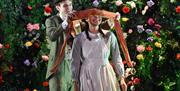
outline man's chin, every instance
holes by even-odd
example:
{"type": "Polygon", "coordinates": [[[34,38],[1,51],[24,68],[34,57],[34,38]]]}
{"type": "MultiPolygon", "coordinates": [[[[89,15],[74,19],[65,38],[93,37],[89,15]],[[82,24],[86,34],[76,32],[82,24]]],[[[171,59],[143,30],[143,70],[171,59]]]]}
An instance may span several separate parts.
{"type": "Polygon", "coordinates": [[[72,11],[68,11],[66,12],[67,14],[72,13],[72,11]]]}

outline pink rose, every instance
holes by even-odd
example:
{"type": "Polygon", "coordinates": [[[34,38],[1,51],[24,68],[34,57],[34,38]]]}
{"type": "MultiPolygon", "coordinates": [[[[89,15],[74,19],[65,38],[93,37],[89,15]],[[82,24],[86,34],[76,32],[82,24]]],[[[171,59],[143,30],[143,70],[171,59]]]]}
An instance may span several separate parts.
{"type": "Polygon", "coordinates": [[[130,34],[134,31],[131,29],[129,29],[128,32],[130,34]]]}
{"type": "Polygon", "coordinates": [[[160,24],[155,24],[156,29],[159,30],[160,30],[161,26],[160,24]]]}
{"type": "Polygon", "coordinates": [[[180,54],[179,52],[176,56],[177,59],[180,60],[180,54]]]}
{"type": "Polygon", "coordinates": [[[46,55],[42,55],[42,60],[47,61],[48,61],[49,57],[46,55]]]}
{"type": "Polygon", "coordinates": [[[156,22],[152,19],[154,18],[149,18],[148,20],[148,24],[151,25],[152,25],[156,22]]]}
{"type": "Polygon", "coordinates": [[[40,29],[40,25],[37,23],[38,24],[34,24],[28,23],[27,25],[27,29],[30,33],[32,30],[39,30],[40,29]]]}
{"type": "Polygon", "coordinates": [[[141,53],[142,52],[144,52],[145,48],[143,45],[138,45],[136,49],[137,49],[137,51],[141,53]]]}
{"type": "Polygon", "coordinates": [[[3,46],[0,42],[0,49],[4,48],[3,47],[3,46]]]}
{"type": "Polygon", "coordinates": [[[115,6],[120,6],[123,2],[121,0],[117,0],[115,4],[117,5],[115,6]]]}

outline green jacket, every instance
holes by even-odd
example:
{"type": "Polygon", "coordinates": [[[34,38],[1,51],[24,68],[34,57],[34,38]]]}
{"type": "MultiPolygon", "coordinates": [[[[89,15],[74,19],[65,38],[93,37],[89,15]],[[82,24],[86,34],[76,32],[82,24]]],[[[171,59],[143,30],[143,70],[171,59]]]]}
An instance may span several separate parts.
{"type": "Polygon", "coordinates": [[[46,27],[46,32],[48,44],[48,47],[50,50],[48,65],[47,69],[46,78],[47,79],[52,75],[52,71],[51,73],[50,71],[55,62],[56,56],[58,55],[58,51],[60,47],[61,48],[63,44],[65,35],[64,32],[65,31],[67,30],[63,30],[62,25],[61,27],[61,23],[64,21],[57,15],[56,15],[54,16],[53,16],[47,19],[45,23],[46,27]]]}

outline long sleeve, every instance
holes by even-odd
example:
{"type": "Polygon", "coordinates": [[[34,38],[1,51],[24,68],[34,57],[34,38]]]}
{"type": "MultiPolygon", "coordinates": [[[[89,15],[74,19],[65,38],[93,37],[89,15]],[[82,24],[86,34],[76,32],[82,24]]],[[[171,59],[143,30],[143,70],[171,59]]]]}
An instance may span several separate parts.
{"type": "Polygon", "coordinates": [[[72,53],[72,67],[71,65],[72,69],[72,76],[73,80],[78,81],[80,70],[81,56],[81,43],[79,37],[81,36],[77,36],[74,40],[73,44],[72,53]]]}
{"type": "Polygon", "coordinates": [[[116,73],[117,73],[119,77],[124,76],[124,64],[123,64],[119,49],[119,46],[116,38],[114,34],[112,32],[111,35],[111,46],[112,56],[112,60],[115,65],[115,67],[116,73]]]}
{"type": "Polygon", "coordinates": [[[54,20],[53,22],[53,19],[50,19],[48,18],[45,23],[46,27],[46,33],[50,40],[53,41],[57,40],[60,34],[61,35],[63,33],[63,29],[61,24],[60,23],[57,27],[54,20]]]}

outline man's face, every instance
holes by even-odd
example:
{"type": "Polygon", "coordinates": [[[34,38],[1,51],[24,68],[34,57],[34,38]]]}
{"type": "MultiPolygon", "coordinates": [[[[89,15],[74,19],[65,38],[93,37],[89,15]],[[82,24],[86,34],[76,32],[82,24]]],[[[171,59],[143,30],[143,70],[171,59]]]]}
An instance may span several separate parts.
{"type": "Polygon", "coordinates": [[[89,16],[88,20],[89,18],[89,23],[94,26],[97,26],[101,23],[102,19],[100,16],[96,15],[93,15],[89,16]]]}
{"type": "Polygon", "coordinates": [[[71,13],[73,9],[72,2],[73,1],[67,0],[66,0],[62,2],[57,5],[56,7],[58,11],[66,14],[71,13]]]}

